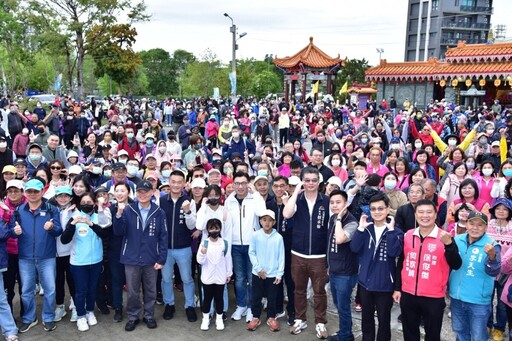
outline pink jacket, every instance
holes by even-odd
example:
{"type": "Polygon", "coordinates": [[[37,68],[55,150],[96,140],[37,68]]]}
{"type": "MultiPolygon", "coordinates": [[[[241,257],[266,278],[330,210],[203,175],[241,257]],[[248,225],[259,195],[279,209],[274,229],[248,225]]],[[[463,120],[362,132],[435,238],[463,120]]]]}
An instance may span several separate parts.
{"type": "Polygon", "coordinates": [[[219,127],[218,123],[215,121],[208,121],[205,128],[206,130],[206,134],[207,138],[208,138],[212,136],[216,136],[218,135],[219,127]]]}
{"type": "MultiPolygon", "coordinates": [[[[512,273],[512,264],[510,264],[510,260],[512,257],[512,248],[509,248],[504,254],[501,258],[501,273],[511,275],[512,273]]],[[[512,302],[508,300],[507,296],[509,291],[509,289],[512,284],[512,276],[509,276],[509,277],[506,282],[504,288],[502,292],[501,299],[504,303],[510,307],[512,307],[512,302]]]]}
{"type": "MultiPolygon", "coordinates": [[[[3,221],[7,224],[9,224],[12,216],[12,211],[13,213],[17,206],[13,205],[8,198],[5,201],[5,203],[10,209],[7,211],[0,208],[0,216],[3,221]]],[[[6,245],[7,253],[10,254],[18,254],[18,239],[16,238],[9,238],[7,241],[6,245]]],[[[23,196],[22,200],[20,204],[20,205],[27,202],[27,200],[25,196],[23,196]]]]}
{"type": "Polygon", "coordinates": [[[29,137],[28,135],[18,134],[15,138],[13,142],[13,147],[12,149],[16,156],[23,156],[27,154],[27,148],[29,144],[29,137]]]}

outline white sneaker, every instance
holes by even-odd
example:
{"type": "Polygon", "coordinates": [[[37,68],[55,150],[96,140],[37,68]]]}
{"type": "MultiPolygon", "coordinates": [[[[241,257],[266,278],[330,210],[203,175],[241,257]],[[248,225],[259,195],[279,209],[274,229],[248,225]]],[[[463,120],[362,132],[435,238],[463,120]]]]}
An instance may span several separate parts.
{"type": "Polygon", "coordinates": [[[63,303],[62,305],[58,305],[55,310],[55,314],[54,321],[55,322],[61,321],[64,316],[66,316],[67,313],[65,309],[65,305],[63,303]]]}
{"type": "Polygon", "coordinates": [[[328,336],[327,330],[325,326],[325,324],[321,323],[317,323],[316,326],[316,334],[317,338],[322,339],[326,339],[328,336]]]}
{"type": "Polygon", "coordinates": [[[252,311],[251,308],[248,308],[246,312],[246,322],[248,323],[252,321],[253,317],[252,311]]]}
{"type": "Polygon", "coordinates": [[[73,308],[71,312],[70,322],[77,322],[78,318],[76,308],[73,308]]]}
{"type": "Polygon", "coordinates": [[[296,319],[293,325],[293,326],[290,327],[290,333],[296,335],[300,334],[302,331],[302,330],[307,328],[307,322],[299,319],[296,319]]]}
{"type": "Polygon", "coordinates": [[[44,290],[42,286],[43,285],[40,285],[39,294],[39,296],[44,296],[44,290]]]}
{"type": "Polygon", "coordinates": [[[201,324],[200,329],[204,331],[208,330],[209,329],[210,317],[208,313],[203,313],[202,321],[201,324]]]}
{"type": "Polygon", "coordinates": [[[242,316],[246,316],[247,312],[247,307],[240,307],[238,305],[234,313],[232,314],[231,319],[237,321],[241,320],[242,316]]]}
{"type": "Polygon", "coordinates": [[[216,330],[224,330],[223,314],[216,314],[216,322],[215,320],[216,326],[216,330]]]}
{"type": "Polygon", "coordinates": [[[284,311],[281,312],[276,314],[275,319],[278,319],[286,316],[286,312],[284,311]]]}
{"type": "Polygon", "coordinates": [[[82,317],[77,320],[77,327],[79,331],[85,331],[89,330],[89,325],[88,325],[86,317],[82,317]]]}
{"type": "Polygon", "coordinates": [[[87,322],[89,326],[93,326],[97,324],[97,320],[94,314],[94,312],[87,312],[86,315],[87,322]]]}

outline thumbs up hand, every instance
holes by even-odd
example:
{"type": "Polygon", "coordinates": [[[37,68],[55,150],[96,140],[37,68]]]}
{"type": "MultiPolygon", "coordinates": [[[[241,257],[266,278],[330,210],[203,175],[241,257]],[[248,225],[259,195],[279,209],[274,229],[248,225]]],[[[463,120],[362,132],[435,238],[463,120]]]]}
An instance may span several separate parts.
{"type": "Polygon", "coordinates": [[[14,233],[17,235],[21,235],[23,232],[21,227],[17,221],[16,221],[14,229],[14,233]]]}
{"type": "Polygon", "coordinates": [[[53,229],[53,218],[51,219],[44,224],[44,229],[48,231],[52,229],[53,229]]]}

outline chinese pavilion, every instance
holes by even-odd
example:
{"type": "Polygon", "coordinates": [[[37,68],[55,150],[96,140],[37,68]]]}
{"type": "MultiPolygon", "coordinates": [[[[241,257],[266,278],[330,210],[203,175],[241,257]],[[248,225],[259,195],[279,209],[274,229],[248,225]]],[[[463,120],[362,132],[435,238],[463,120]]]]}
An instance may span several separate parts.
{"type": "Polygon", "coordinates": [[[380,65],[370,68],[366,72],[367,80],[377,83],[378,99],[388,99],[393,96],[399,104],[407,99],[418,107],[423,108],[431,99],[438,100],[445,98],[449,103],[476,106],[485,102],[489,103],[498,98],[502,104],[512,104],[512,43],[500,43],[467,45],[464,41],[459,41],[457,47],[448,49],[445,61],[438,61],[435,57],[423,62],[409,62],[389,63],[385,60],[381,60],[380,65]]]}
{"type": "Polygon", "coordinates": [[[272,61],[279,69],[283,70],[285,74],[284,81],[284,96],[287,102],[290,97],[294,97],[296,92],[300,90],[303,100],[306,96],[307,92],[308,83],[311,85],[317,81],[326,82],[326,94],[334,95],[335,91],[335,87],[333,81],[339,69],[344,66],[345,61],[341,59],[339,55],[335,58],[330,57],[316,46],[313,42],[313,37],[310,37],[310,41],[307,46],[292,56],[281,58],[276,58],[272,61]]]}

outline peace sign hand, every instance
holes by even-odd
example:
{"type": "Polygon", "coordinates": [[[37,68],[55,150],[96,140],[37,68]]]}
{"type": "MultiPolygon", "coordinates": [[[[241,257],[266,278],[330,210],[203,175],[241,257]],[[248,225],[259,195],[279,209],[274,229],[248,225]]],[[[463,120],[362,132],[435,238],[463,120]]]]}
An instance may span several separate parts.
{"type": "Polygon", "coordinates": [[[370,224],[371,223],[367,221],[367,215],[363,214],[361,217],[359,224],[359,228],[360,227],[364,229],[366,229],[370,224]]]}

